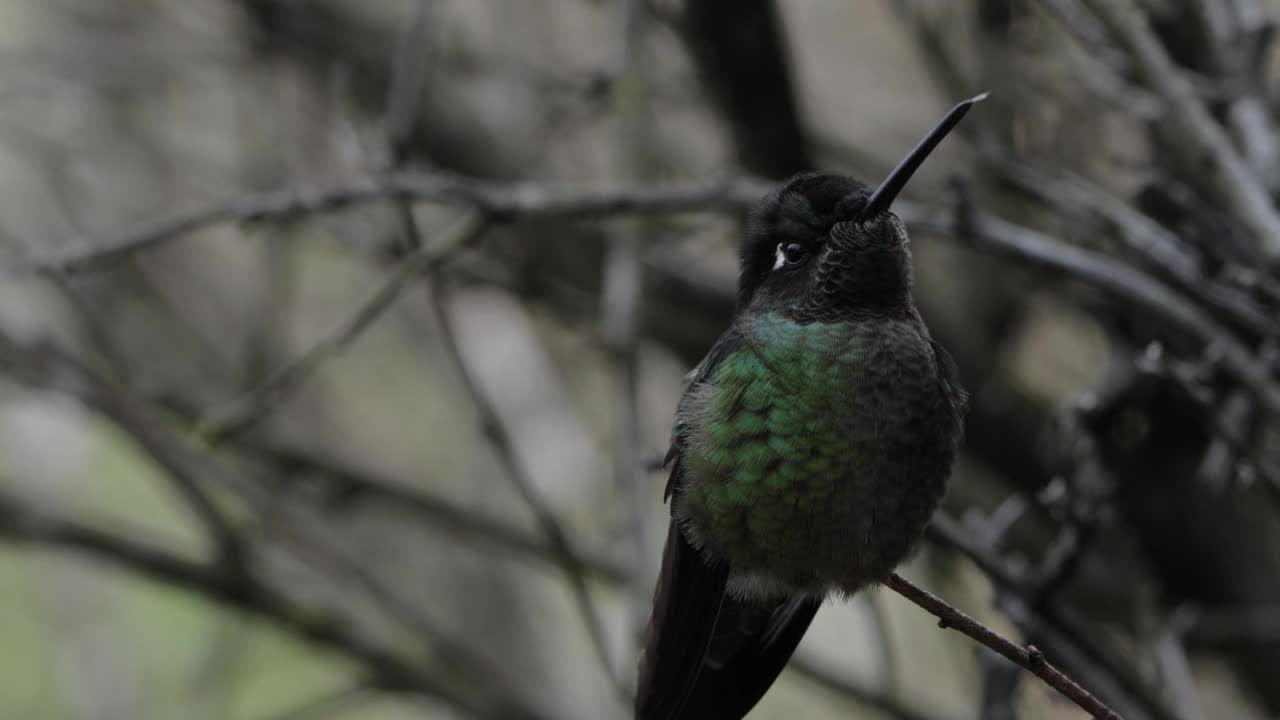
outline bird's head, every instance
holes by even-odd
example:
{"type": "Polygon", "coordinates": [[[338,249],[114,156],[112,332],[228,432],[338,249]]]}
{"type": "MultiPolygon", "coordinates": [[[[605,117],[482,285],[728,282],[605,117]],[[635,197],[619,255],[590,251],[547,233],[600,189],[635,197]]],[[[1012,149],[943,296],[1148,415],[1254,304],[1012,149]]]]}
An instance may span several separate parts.
{"type": "Polygon", "coordinates": [[[779,310],[804,322],[860,314],[891,315],[910,311],[912,276],[907,232],[901,220],[888,209],[920,164],[981,96],[957,104],[875,190],[852,178],[832,174],[810,173],[793,177],[762,199],[750,216],[746,235],[740,251],[739,310],[779,310]]]}

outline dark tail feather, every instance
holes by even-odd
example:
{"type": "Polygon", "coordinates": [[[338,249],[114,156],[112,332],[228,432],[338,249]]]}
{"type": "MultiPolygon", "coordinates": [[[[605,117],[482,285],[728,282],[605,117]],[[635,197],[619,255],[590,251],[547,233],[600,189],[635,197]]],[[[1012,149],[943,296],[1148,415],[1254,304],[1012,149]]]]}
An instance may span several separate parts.
{"type": "Polygon", "coordinates": [[[640,664],[635,711],[635,720],[675,720],[696,715],[682,714],[682,709],[698,678],[719,615],[728,576],[727,564],[721,563],[708,564],[700,552],[689,544],[674,520],[670,525],[644,651],[640,664]]]}
{"type": "Polygon", "coordinates": [[[772,607],[743,604],[733,599],[726,599],[707,662],[685,704],[683,717],[700,720],[740,720],[751,710],[773,683],[794,652],[822,603],[819,597],[801,596],[788,599],[772,607]]]}

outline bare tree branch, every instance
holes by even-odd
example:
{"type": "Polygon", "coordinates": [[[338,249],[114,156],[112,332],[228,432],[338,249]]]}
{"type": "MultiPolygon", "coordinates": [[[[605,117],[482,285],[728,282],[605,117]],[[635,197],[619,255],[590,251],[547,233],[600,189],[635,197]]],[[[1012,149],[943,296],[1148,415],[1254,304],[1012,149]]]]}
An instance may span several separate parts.
{"type": "Polygon", "coordinates": [[[29,508],[16,499],[0,493],[0,537],[9,542],[66,549],[101,560],[135,574],[199,595],[223,606],[266,618],[287,632],[357,661],[369,674],[372,683],[381,689],[419,692],[437,698],[473,717],[500,720],[517,717],[532,720],[541,716],[533,710],[493,694],[492,689],[468,688],[454,681],[429,675],[409,660],[366,639],[342,619],[319,610],[301,607],[249,573],[227,573],[223,567],[190,561],[167,552],[70,519],[29,508]]]}
{"type": "MultiPolygon", "coordinates": [[[[531,216],[590,217],[610,214],[741,211],[759,198],[763,186],[751,181],[659,187],[643,187],[616,191],[555,189],[534,185],[507,185],[439,175],[392,174],[364,179],[349,185],[315,193],[285,190],[181,217],[143,231],[98,250],[41,260],[20,261],[7,267],[8,272],[71,272],[100,265],[212,223],[292,217],[300,213],[329,211],[357,202],[388,198],[464,204],[495,217],[531,216]]],[[[1224,368],[1248,387],[1270,414],[1280,414],[1280,390],[1271,380],[1271,370],[1221,326],[1180,294],[1127,265],[1097,253],[1054,240],[1034,230],[977,212],[962,212],[958,225],[934,209],[902,202],[895,209],[905,221],[948,235],[955,233],[980,247],[1061,271],[1131,301],[1207,343],[1222,344],[1224,368]]]]}
{"type": "Polygon", "coordinates": [[[552,509],[538,491],[527,469],[518,457],[513,440],[498,414],[476,380],[460,349],[447,307],[448,297],[443,278],[437,274],[431,280],[432,307],[445,349],[453,362],[463,385],[475,408],[482,431],[492,447],[514,489],[531,512],[554,552],[559,566],[569,584],[571,592],[606,673],[619,689],[623,686],[612,671],[607,650],[607,643],[599,615],[586,583],[584,563],[552,509]]]}
{"type": "MultiPolygon", "coordinates": [[[[391,508],[411,513],[427,524],[471,542],[487,543],[515,556],[552,564],[559,563],[559,556],[547,542],[498,520],[486,518],[483,514],[443,498],[413,489],[405,483],[379,477],[370,471],[359,469],[329,458],[253,438],[236,440],[236,447],[250,456],[260,458],[287,475],[318,475],[321,482],[328,484],[335,503],[346,510],[364,503],[381,503],[391,508]]],[[[624,582],[627,573],[621,564],[610,558],[584,550],[581,555],[584,569],[601,580],[616,584],[624,582]]]]}
{"type": "Polygon", "coordinates": [[[943,233],[954,233],[973,242],[978,247],[1013,256],[1023,261],[1053,269],[1090,284],[1120,298],[1139,304],[1145,311],[1181,329],[1205,344],[1217,344],[1221,347],[1223,367],[1237,380],[1246,386],[1272,416],[1280,416],[1280,387],[1272,379],[1273,369],[1239,341],[1226,329],[1184,296],[1142,272],[1102,254],[1058,241],[1030,228],[1019,226],[993,216],[967,211],[962,207],[958,223],[948,223],[940,212],[899,202],[895,210],[905,221],[943,233]]]}
{"type": "Polygon", "coordinates": [[[1046,604],[1036,607],[1024,602],[1019,594],[1037,581],[1011,569],[1008,563],[985,546],[977,542],[954,520],[943,512],[937,512],[926,530],[926,538],[940,546],[955,551],[971,561],[993,582],[1000,602],[1000,609],[1028,634],[1036,636],[1058,659],[1111,704],[1122,708],[1127,716],[1182,720],[1176,711],[1165,706],[1160,695],[1129,667],[1126,660],[1107,652],[1093,641],[1077,620],[1046,604]]]}
{"type": "MultiPolygon", "coordinates": [[[[180,437],[160,424],[153,413],[129,392],[110,387],[103,380],[52,346],[21,347],[0,333],[0,365],[12,367],[19,377],[38,386],[68,393],[98,410],[136,439],[165,467],[179,463],[194,488],[223,487],[236,490],[251,506],[265,514],[273,511],[265,506],[261,488],[222,472],[216,462],[193,449],[180,437]]],[[[428,643],[443,665],[473,676],[493,676],[491,668],[468,649],[460,645],[373,574],[332,543],[324,533],[317,532],[285,504],[275,508],[278,515],[271,520],[275,533],[287,537],[299,558],[320,566],[333,578],[350,580],[396,619],[428,643]]],[[[245,536],[237,533],[232,539],[238,551],[234,557],[221,556],[217,564],[231,580],[252,573],[252,559],[245,536]]]]}
{"type": "Polygon", "coordinates": [[[939,627],[955,629],[1039,677],[1047,684],[1057,690],[1095,718],[1110,720],[1121,720],[1120,715],[1104,704],[1049,662],[1041,651],[1034,646],[1022,647],[1002,637],[992,630],[938,597],[922,589],[895,573],[885,583],[884,585],[939,618],[939,627]]]}
{"type": "MultiPolygon", "coordinates": [[[[50,259],[23,261],[7,266],[8,272],[71,272],[100,265],[118,257],[158,244],[210,223],[296,216],[300,213],[332,210],[356,202],[386,198],[467,204],[493,217],[536,216],[585,217],[613,214],[742,210],[758,198],[763,187],[751,181],[606,191],[594,190],[571,191],[534,185],[505,185],[447,176],[391,174],[366,179],[318,193],[283,191],[181,217],[163,224],[164,232],[151,228],[98,250],[50,259]]],[[[1106,256],[1055,240],[1036,231],[963,208],[958,222],[949,222],[939,211],[903,202],[895,210],[906,222],[970,239],[980,248],[996,251],[1038,265],[1054,268],[1140,305],[1149,312],[1206,342],[1222,346],[1224,368],[1250,389],[1270,414],[1280,415],[1280,389],[1271,380],[1271,370],[1221,326],[1182,295],[1129,266],[1106,256]]]]}
{"type": "Polygon", "coordinates": [[[0,265],[0,277],[58,272],[73,274],[109,265],[119,258],[180,239],[200,229],[224,223],[281,222],[316,214],[336,212],[359,204],[400,199],[415,202],[472,206],[498,221],[514,217],[588,218],[633,213],[657,214],[743,210],[767,191],[768,187],[756,181],[728,180],[667,187],[663,186],[616,190],[553,188],[537,184],[505,184],[444,174],[390,172],[363,177],[322,189],[288,188],[265,194],[253,194],[232,201],[181,214],[141,227],[88,249],[83,248],[40,258],[20,258],[0,265]]]}
{"type": "Polygon", "coordinates": [[[1098,215],[1116,227],[1119,236],[1136,254],[1171,280],[1184,292],[1190,293],[1237,324],[1261,335],[1280,335],[1280,323],[1275,316],[1236,288],[1226,286],[1205,275],[1199,262],[1168,229],[1112,194],[1074,177],[1049,178],[1030,166],[1012,162],[996,160],[998,169],[1014,181],[1069,218],[1077,210],[1098,215]]]}
{"type": "Polygon", "coordinates": [[[239,566],[244,552],[239,531],[210,493],[210,488],[219,486],[209,475],[208,468],[195,451],[170,437],[172,432],[162,424],[129,392],[114,385],[110,380],[50,346],[23,347],[6,335],[0,333],[0,368],[32,386],[55,391],[67,391],[127,430],[133,438],[164,471],[164,475],[209,533],[221,562],[231,569],[239,566]]]}
{"type": "Polygon", "coordinates": [[[405,287],[476,239],[482,231],[484,224],[477,213],[469,213],[445,234],[437,245],[429,249],[419,246],[403,257],[375,290],[346,318],[286,366],[279,368],[246,394],[213,411],[196,427],[196,434],[216,444],[251,427],[296,391],[327,361],[341,352],[362,335],[400,296],[405,287]]]}
{"type": "Polygon", "coordinates": [[[1253,246],[1272,263],[1280,257],[1280,216],[1260,179],[1238,154],[1223,128],[1215,122],[1192,84],[1176,66],[1149,26],[1144,12],[1131,0],[1086,0],[1094,15],[1106,25],[1121,45],[1127,49],[1137,69],[1148,84],[1170,104],[1168,118],[1178,137],[1167,147],[1176,147],[1189,156],[1191,167],[1202,168],[1208,163],[1210,169],[1196,173],[1193,179],[1200,181],[1221,202],[1232,209],[1249,230],[1253,246]]]}

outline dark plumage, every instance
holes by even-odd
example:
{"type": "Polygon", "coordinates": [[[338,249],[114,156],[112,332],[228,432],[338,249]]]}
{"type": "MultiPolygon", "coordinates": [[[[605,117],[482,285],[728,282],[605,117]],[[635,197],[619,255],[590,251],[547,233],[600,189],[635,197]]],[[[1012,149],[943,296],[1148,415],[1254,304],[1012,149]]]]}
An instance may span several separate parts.
{"type": "Polygon", "coordinates": [[[851,178],[816,173],[797,176],[766,197],[752,214],[742,249],[738,308],[733,323],[695,371],[676,413],[667,490],[672,517],[638,684],[637,720],[734,720],[747,714],[781,672],[826,596],[851,593],[885,578],[915,545],[941,497],[956,454],[966,401],[949,356],[933,342],[912,301],[910,259],[905,228],[886,208],[909,175],[966,108],[958,108],[876,191],[851,178]]]}

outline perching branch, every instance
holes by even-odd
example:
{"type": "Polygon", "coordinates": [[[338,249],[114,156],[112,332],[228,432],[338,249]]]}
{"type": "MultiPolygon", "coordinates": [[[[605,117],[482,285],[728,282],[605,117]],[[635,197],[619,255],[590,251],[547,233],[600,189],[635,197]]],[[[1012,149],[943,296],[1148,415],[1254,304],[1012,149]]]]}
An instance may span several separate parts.
{"type": "Polygon", "coordinates": [[[1176,712],[1164,706],[1145,680],[1132,671],[1125,660],[1105,651],[1084,632],[1079,622],[1050,606],[1034,607],[1022,601],[1018,593],[1037,584],[1040,579],[1014,571],[1005,560],[978,542],[957,522],[943,512],[937,512],[926,530],[926,538],[940,546],[953,550],[971,561],[992,583],[1001,600],[1002,610],[1028,632],[1042,638],[1042,644],[1100,694],[1109,698],[1112,705],[1119,705],[1122,698],[1135,715],[1142,711],[1148,717],[1172,720],[1179,717],[1176,712]]]}
{"type": "Polygon", "coordinates": [[[895,573],[883,584],[938,618],[941,628],[953,628],[1037,676],[1095,718],[1107,720],[1121,720],[1121,716],[1059,670],[1045,658],[1044,654],[1034,646],[1023,647],[1010,641],[940,598],[922,589],[895,573]]]}

